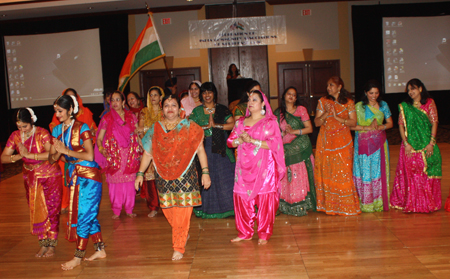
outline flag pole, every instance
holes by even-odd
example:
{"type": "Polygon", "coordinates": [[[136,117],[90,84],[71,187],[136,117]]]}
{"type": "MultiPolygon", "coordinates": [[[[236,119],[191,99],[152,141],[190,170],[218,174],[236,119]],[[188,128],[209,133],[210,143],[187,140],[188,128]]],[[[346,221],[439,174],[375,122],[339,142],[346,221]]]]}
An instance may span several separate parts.
{"type": "Polygon", "coordinates": [[[169,77],[170,82],[172,86],[174,86],[171,74],[166,60],[166,59],[165,55],[163,58],[166,70],[169,77]]]}
{"type": "MultiPolygon", "coordinates": [[[[174,86],[172,79],[172,77],[167,63],[166,56],[163,57],[165,67],[170,81],[171,85],[174,86]]],[[[145,2],[146,9],[147,9],[148,15],[150,18],[151,13],[150,9],[147,3],[148,2],[145,2]]]]}

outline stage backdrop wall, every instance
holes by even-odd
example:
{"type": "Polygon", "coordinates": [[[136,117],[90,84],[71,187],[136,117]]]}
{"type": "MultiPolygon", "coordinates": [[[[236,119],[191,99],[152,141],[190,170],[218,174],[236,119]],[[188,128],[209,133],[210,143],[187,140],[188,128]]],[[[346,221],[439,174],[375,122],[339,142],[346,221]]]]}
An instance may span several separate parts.
{"type": "MultiPolygon", "coordinates": [[[[385,5],[352,6],[352,19],[354,48],[355,80],[355,92],[356,100],[359,101],[363,93],[363,87],[366,82],[371,79],[375,79],[381,82],[383,81],[383,45],[382,22],[382,17],[402,17],[427,16],[450,15],[450,2],[436,3],[405,4],[385,5]]],[[[436,103],[438,111],[440,124],[450,124],[450,114],[446,113],[447,106],[450,102],[450,90],[444,91],[434,91],[430,92],[436,103]]],[[[384,95],[384,100],[389,104],[395,125],[397,125],[398,115],[398,105],[407,97],[406,93],[393,93],[384,95]]],[[[426,85],[427,85],[427,80],[421,80],[426,85]]],[[[411,78],[420,78],[420,76],[411,78]]]]}
{"type": "MultiPolygon", "coordinates": [[[[0,36],[11,35],[40,34],[45,33],[63,32],[97,28],[100,30],[101,57],[103,73],[103,87],[106,89],[110,88],[117,89],[119,74],[124,61],[128,53],[128,15],[114,15],[55,18],[25,21],[3,22],[0,23],[0,36]]],[[[0,132],[0,141],[5,143],[12,131],[16,130],[15,119],[15,110],[8,110],[7,101],[5,73],[5,59],[3,51],[1,60],[0,58],[0,132]]],[[[37,125],[48,129],[48,126],[54,113],[53,106],[42,106],[33,108],[38,118],[37,125]]],[[[94,121],[99,122],[99,116],[103,110],[103,104],[87,104],[86,106],[93,112],[94,121]]]]}

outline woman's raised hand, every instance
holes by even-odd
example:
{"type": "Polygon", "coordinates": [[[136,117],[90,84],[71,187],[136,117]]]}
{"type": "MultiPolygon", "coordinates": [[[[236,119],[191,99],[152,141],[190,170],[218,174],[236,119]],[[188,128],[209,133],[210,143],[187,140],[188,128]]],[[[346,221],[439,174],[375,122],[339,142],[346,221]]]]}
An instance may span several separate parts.
{"type": "Polygon", "coordinates": [[[64,154],[64,150],[65,152],[67,148],[66,147],[61,141],[55,138],[53,142],[53,146],[54,146],[56,151],[59,153],[60,153],[64,154]]]}
{"type": "Polygon", "coordinates": [[[245,142],[250,143],[252,139],[248,133],[247,132],[243,132],[240,136],[241,139],[245,142]]]}
{"type": "Polygon", "coordinates": [[[19,154],[23,157],[24,157],[25,159],[28,154],[29,153],[25,146],[21,143],[19,143],[18,146],[19,150],[19,154]]]}
{"type": "Polygon", "coordinates": [[[290,125],[288,124],[286,127],[286,133],[293,134],[294,134],[294,131],[290,125]]]}

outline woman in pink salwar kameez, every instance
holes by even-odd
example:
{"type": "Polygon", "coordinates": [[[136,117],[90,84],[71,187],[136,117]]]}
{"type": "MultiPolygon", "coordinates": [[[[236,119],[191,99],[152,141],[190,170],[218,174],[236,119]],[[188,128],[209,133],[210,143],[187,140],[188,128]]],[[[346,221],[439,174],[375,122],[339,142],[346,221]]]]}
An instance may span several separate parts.
{"type": "Polygon", "coordinates": [[[115,91],[111,96],[111,110],[102,119],[100,123],[97,135],[97,142],[98,150],[95,154],[95,161],[102,167],[102,171],[106,173],[106,180],[109,186],[109,192],[113,214],[112,218],[115,219],[119,218],[123,206],[127,216],[132,218],[136,216],[133,212],[136,195],[134,185],[135,176],[139,168],[141,151],[138,141],[138,136],[134,132],[137,126],[138,120],[134,113],[130,111],[124,110],[125,102],[125,98],[120,91],[115,91]]]}
{"type": "Polygon", "coordinates": [[[273,114],[269,102],[264,94],[260,90],[255,90],[250,93],[246,115],[238,120],[227,142],[229,148],[237,148],[237,157],[235,174],[234,197],[234,205],[236,225],[239,235],[230,242],[238,242],[244,240],[251,240],[254,233],[254,221],[257,220],[258,226],[258,244],[266,244],[272,235],[276,212],[278,208],[280,195],[279,191],[280,183],[286,172],[283,143],[277,119],[273,114]],[[255,205],[259,210],[255,213],[255,205]]]}

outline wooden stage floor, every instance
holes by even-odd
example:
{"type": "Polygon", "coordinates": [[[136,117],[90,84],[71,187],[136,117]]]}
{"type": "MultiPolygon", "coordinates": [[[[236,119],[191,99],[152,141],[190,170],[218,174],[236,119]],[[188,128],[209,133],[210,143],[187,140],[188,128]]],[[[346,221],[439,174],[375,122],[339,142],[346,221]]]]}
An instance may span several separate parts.
{"type": "MultiPolygon", "coordinates": [[[[236,236],[234,217],[216,220],[204,220],[192,217],[190,235],[184,259],[177,262],[172,262],[171,229],[161,211],[155,218],[148,218],[144,200],[138,198],[135,209],[139,217],[131,219],[122,215],[119,220],[112,220],[107,188],[105,186],[99,217],[104,239],[107,245],[107,259],[86,263],[71,271],[62,271],[59,265],[72,258],[76,244],[67,242],[61,233],[55,257],[46,259],[33,257],[38,248],[37,238],[29,233],[29,215],[21,175],[17,175],[0,183],[0,278],[178,278],[387,278],[450,278],[450,214],[443,210],[430,214],[405,214],[396,210],[379,213],[365,213],[355,217],[329,216],[322,213],[312,213],[304,217],[291,217],[283,214],[277,217],[273,236],[267,245],[258,247],[256,235],[253,241],[231,244],[230,239],[236,236]]],[[[443,157],[442,199],[444,203],[449,192],[450,144],[439,144],[443,157]]],[[[391,147],[391,185],[394,178],[399,149],[399,145],[391,147]]],[[[61,232],[65,231],[66,215],[61,216],[61,232]]],[[[94,250],[89,242],[88,255],[94,250]]]]}

